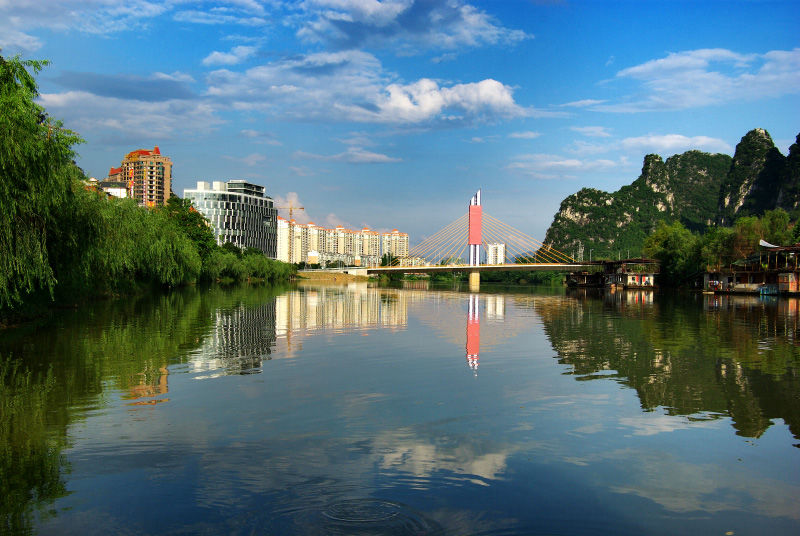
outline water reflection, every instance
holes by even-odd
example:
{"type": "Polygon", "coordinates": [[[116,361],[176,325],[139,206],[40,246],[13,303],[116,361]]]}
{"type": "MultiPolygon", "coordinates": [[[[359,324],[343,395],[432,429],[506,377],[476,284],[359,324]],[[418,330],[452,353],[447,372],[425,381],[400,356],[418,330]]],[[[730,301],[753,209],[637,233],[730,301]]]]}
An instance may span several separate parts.
{"type": "Polygon", "coordinates": [[[466,357],[469,368],[472,369],[476,377],[479,364],[480,340],[480,325],[479,296],[472,293],[469,297],[469,301],[467,317],[466,342],[466,357]]]}
{"type": "Polygon", "coordinates": [[[618,533],[685,533],[701,517],[714,534],[732,518],[730,528],[773,526],[796,528],[800,515],[796,500],[800,479],[785,423],[796,439],[800,430],[798,301],[720,296],[667,297],[645,292],[594,293],[581,290],[567,295],[386,289],[359,284],[340,287],[194,289],[63,313],[51,324],[5,333],[0,342],[0,409],[0,532],[234,533],[380,533],[493,534],[613,532],[618,533]]]}
{"type": "MultiPolygon", "coordinates": [[[[662,296],[656,302],[646,293],[631,292],[596,294],[581,292],[572,300],[552,299],[539,301],[538,312],[561,363],[571,366],[569,373],[581,380],[612,379],[635,389],[644,410],[654,411],[660,408],[668,415],[682,415],[693,421],[730,416],[738,435],[759,438],[776,419],[783,419],[796,438],[800,432],[800,386],[800,352],[797,345],[797,299],[762,299],[750,297],[702,295],[694,298],[702,301],[701,306],[687,307],[671,298],[662,296]]],[[[636,433],[651,433],[658,428],[651,427],[636,433]]],[[[670,420],[673,426],[682,426],[670,420]]]]}

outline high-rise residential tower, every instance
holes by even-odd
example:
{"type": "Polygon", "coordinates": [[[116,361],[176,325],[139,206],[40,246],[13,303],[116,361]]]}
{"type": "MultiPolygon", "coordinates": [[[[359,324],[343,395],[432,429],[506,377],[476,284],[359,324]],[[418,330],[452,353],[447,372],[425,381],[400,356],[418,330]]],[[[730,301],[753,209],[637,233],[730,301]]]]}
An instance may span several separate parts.
{"type": "Polygon", "coordinates": [[[128,153],[122,161],[119,168],[110,168],[108,181],[126,182],[129,193],[129,196],[135,199],[140,206],[152,206],[165,205],[171,194],[172,162],[170,158],[161,154],[159,147],[155,146],[153,150],[140,149],[128,153]]]}
{"type": "Polygon", "coordinates": [[[390,254],[395,257],[400,258],[406,258],[409,254],[409,237],[407,233],[400,233],[397,229],[393,229],[391,232],[383,233],[381,234],[382,250],[382,255],[390,254]]]}

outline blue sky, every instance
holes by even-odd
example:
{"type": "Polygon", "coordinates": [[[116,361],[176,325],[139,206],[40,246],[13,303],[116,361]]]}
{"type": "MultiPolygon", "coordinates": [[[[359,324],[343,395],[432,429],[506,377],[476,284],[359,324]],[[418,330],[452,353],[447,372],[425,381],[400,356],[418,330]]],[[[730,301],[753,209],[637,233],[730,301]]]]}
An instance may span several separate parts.
{"type": "Polygon", "coordinates": [[[39,77],[43,106],[87,141],[78,147],[79,163],[89,175],[101,178],[130,150],[157,146],[174,161],[174,189],[179,195],[197,181],[245,178],[264,185],[279,204],[291,200],[307,208],[296,220],[410,232],[412,245],[461,216],[476,188],[483,188],[484,211],[541,240],[563,198],[584,186],[613,191],[638,177],[645,153],[670,155],[692,149],[732,154],[736,144],[750,128],[766,128],[784,154],[800,130],[800,8],[796,2],[726,1],[648,2],[397,0],[311,0],[293,3],[276,0],[0,0],[0,53],[53,61],[39,77]]]}

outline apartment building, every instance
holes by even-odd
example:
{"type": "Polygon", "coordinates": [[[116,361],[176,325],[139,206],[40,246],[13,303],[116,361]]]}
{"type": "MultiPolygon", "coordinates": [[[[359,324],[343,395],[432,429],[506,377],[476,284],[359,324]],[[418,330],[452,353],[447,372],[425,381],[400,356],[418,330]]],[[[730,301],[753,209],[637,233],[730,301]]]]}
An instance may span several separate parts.
{"type": "Polygon", "coordinates": [[[120,167],[110,167],[108,178],[98,184],[101,188],[118,197],[133,197],[140,206],[152,206],[165,205],[171,194],[172,162],[169,157],[161,154],[159,147],[155,146],[153,150],[139,149],[128,153],[122,161],[120,167]]]}
{"type": "Polygon", "coordinates": [[[381,250],[383,255],[390,254],[395,257],[402,258],[408,257],[409,253],[409,238],[407,233],[400,233],[397,229],[393,229],[391,232],[381,234],[381,250]]]}
{"type": "Polygon", "coordinates": [[[505,264],[505,257],[506,243],[487,243],[486,246],[486,264],[490,265],[505,264]]]}
{"type": "Polygon", "coordinates": [[[215,181],[210,185],[205,181],[197,181],[197,188],[184,190],[184,197],[191,200],[194,207],[208,219],[214,231],[218,244],[229,242],[243,249],[250,247],[258,249],[271,258],[278,258],[278,227],[277,211],[274,207],[273,200],[264,194],[264,187],[241,180],[231,180],[227,182],[215,181]]]}
{"type": "Polygon", "coordinates": [[[339,226],[332,228],[323,228],[311,222],[304,224],[278,217],[278,259],[287,262],[298,263],[302,262],[327,265],[339,262],[349,265],[366,266],[378,266],[381,260],[380,241],[380,234],[366,227],[358,231],[339,226]]]}

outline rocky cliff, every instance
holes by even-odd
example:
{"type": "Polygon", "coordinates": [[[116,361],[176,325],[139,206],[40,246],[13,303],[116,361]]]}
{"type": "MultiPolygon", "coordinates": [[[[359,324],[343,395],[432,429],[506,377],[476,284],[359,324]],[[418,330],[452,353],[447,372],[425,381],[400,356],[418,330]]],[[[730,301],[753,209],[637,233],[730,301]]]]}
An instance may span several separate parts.
{"type": "Polygon", "coordinates": [[[545,237],[545,242],[573,256],[579,256],[583,248],[583,259],[588,259],[590,248],[595,259],[640,256],[644,238],[653,231],[660,221],[680,221],[690,229],[700,231],[711,225],[730,225],[738,216],[761,215],[764,211],[780,207],[790,212],[794,220],[800,213],[800,133],[787,158],[782,155],[765,129],[754,129],[746,134],[737,146],[734,156],[690,151],[670,157],[665,162],[658,154],[645,155],[641,175],[632,183],[611,194],[587,187],[564,199],[545,237]]]}

